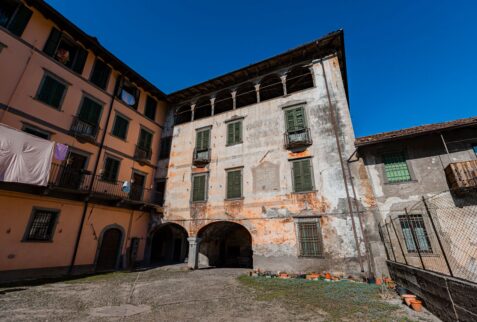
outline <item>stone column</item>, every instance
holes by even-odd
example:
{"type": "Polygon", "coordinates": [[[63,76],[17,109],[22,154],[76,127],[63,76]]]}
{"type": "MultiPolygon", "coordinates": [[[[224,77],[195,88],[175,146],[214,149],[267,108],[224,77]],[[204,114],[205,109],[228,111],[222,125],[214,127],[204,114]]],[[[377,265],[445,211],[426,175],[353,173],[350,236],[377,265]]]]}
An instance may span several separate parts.
{"type": "Polygon", "coordinates": [[[191,121],[194,121],[194,117],[196,104],[194,103],[192,104],[191,105],[191,121]]]}
{"type": "Polygon", "coordinates": [[[258,83],[254,85],[256,93],[257,101],[257,103],[260,103],[260,83],[258,83]]]}
{"type": "Polygon", "coordinates": [[[211,99],[210,97],[211,111],[211,112],[212,117],[215,113],[215,99],[217,98],[213,97],[211,99]]]}
{"type": "Polygon", "coordinates": [[[235,111],[236,107],[236,96],[237,92],[235,89],[231,91],[231,95],[233,100],[233,108],[235,111]]]}
{"type": "Polygon", "coordinates": [[[314,70],[313,65],[312,65],[308,67],[310,71],[312,78],[313,82],[313,86],[316,87],[316,83],[314,70]]]}
{"type": "Polygon", "coordinates": [[[186,240],[188,240],[189,244],[188,267],[192,269],[197,269],[198,267],[199,249],[200,241],[203,239],[196,237],[190,237],[186,240]]]}
{"type": "Polygon", "coordinates": [[[288,75],[284,74],[280,76],[281,82],[282,82],[283,90],[284,95],[287,95],[286,80],[287,76],[288,75]]]}

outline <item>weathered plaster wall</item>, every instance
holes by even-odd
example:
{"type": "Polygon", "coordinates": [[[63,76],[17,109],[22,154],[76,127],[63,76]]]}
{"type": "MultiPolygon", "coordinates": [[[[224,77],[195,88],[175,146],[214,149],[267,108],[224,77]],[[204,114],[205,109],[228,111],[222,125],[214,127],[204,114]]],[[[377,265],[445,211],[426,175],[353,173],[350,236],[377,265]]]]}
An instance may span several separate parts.
{"type": "MultiPolygon", "coordinates": [[[[317,61],[313,66],[315,77],[315,87],[295,93],[174,127],[167,186],[164,217],[166,221],[176,222],[186,228],[190,236],[195,236],[200,228],[214,221],[223,220],[239,223],[248,229],[252,236],[254,267],[263,269],[297,271],[311,271],[330,270],[346,272],[360,272],[356,249],[336,144],[321,63],[317,61]],[[283,148],[285,125],[283,107],[301,103],[304,107],[314,144],[303,153],[291,153],[283,148]],[[325,259],[299,258],[294,220],[296,216],[320,216],[324,239],[325,259]],[[315,185],[315,191],[303,194],[293,193],[291,166],[289,160],[310,155],[312,161],[315,185]],[[192,166],[192,156],[195,143],[195,129],[211,125],[211,161],[207,169],[197,169],[192,166]],[[225,169],[243,166],[243,200],[225,201],[226,175],[225,169]],[[199,171],[209,171],[208,200],[204,203],[190,203],[191,174],[199,171]],[[226,121],[235,117],[243,117],[243,143],[226,147],[226,121]]],[[[346,97],[337,58],[331,57],[323,61],[326,72],[332,103],[337,112],[339,133],[345,161],[353,151],[354,136],[346,97]]],[[[365,179],[356,172],[357,167],[353,166],[354,175],[358,180],[365,179]]],[[[361,238],[358,222],[356,218],[357,235],[361,238]]],[[[361,184],[357,184],[358,194],[362,192],[361,184]]]]}

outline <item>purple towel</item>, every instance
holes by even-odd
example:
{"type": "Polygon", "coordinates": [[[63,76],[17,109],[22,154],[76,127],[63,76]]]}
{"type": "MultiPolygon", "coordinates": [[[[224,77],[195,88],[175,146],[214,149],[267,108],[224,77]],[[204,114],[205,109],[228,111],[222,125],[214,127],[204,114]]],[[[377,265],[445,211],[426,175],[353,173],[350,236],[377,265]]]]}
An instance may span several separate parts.
{"type": "Polygon", "coordinates": [[[54,155],[56,160],[62,161],[65,160],[68,152],[68,145],[63,144],[59,143],[56,143],[55,148],[54,155]]]}

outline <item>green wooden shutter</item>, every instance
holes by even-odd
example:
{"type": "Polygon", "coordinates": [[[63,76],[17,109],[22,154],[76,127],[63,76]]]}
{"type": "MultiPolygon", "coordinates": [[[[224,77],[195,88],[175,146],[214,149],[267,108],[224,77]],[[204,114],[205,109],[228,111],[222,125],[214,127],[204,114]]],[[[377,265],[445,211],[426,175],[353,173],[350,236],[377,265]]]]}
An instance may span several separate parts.
{"type": "Polygon", "coordinates": [[[384,164],[385,172],[388,182],[399,182],[410,181],[411,179],[410,173],[407,164],[406,159],[403,153],[394,153],[390,154],[383,155],[383,160],[384,164]]]}
{"type": "Polygon", "coordinates": [[[311,164],[310,160],[305,160],[300,163],[302,163],[303,183],[303,187],[304,191],[309,191],[313,190],[313,182],[312,177],[311,164]]]}
{"type": "Polygon", "coordinates": [[[46,54],[52,57],[54,56],[56,50],[58,45],[61,38],[62,33],[57,29],[53,27],[48,39],[43,50],[46,54]]]}
{"type": "Polygon", "coordinates": [[[62,100],[65,89],[65,85],[51,78],[53,81],[53,85],[51,91],[51,95],[50,99],[51,105],[56,107],[59,108],[61,104],[61,100],[62,100]]]}
{"type": "Polygon", "coordinates": [[[233,171],[228,171],[227,174],[227,198],[240,198],[242,195],[242,177],[241,170],[237,170],[233,171]]]}
{"type": "Polygon", "coordinates": [[[88,51],[83,48],[79,46],[78,45],[76,56],[75,54],[75,59],[72,66],[72,70],[79,74],[81,74],[83,70],[87,57],[88,51]]]}
{"type": "Polygon", "coordinates": [[[198,175],[193,177],[193,184],[192,201],[203,201],[206,199],[205,196],[205,188],[206,176],[204,175],[198,175]]]}
{"type": "Polygon", "coordinates": [[[234,133],[234,138],[235,143],[240,143],[242,141],[241,134],[241,128],[242,122],[237,122],[233,124],[235,125],[234,133]]]}
{"type": "Polygon", "coordinates": [[[293,162],[293,173],[294,191],[297,192],[303,191],[303,175],[302,171],[301,162],[293,162]]]}
{"type": "Polygon", "coordinates": [[[42,83],[42,86],[38,94],[38,99],[47,104],[56,108],[60,107],[61,102],[66,86],[50,76],[46,75],[42,83]]]}
{"type": "Polygon", "coordinates": [[[298,107],[300,108],[297,108],[286,110],[286,118],[287,130],[291,132],[291,131],[295,131],[303,129],[306,127],[305,122],[304,110],[302,107],[298,107]]]}
{"type": "Polygon", "coordinates": [[[229,123],[227,126],[227,145],[230,145],[234,143],[234,123],[229,123]]]}
{"type": "Polygon", "coordinates": [[[14,34],[18,36],[21,36],[32,15],[32,11],[25,6],[21,4],[18,9],[15,15],[9,24],[8,29],[14,34]]]}
{"type": "Polygon", "coordinates": [[[294,191],[297,192],[309,191],[313,190],[313,183],[311,163],[310,160],[303,160],[301,161],[297,161],[293,162],[293,173],[294,191]]]}
{"type": "Polygon", "coordinates": [[[208,129],[206,130],[202,130],[197,132],[196,135],[196,149],[199,151],[207,150],[209,148],[210,130],[208,129]]]}
{"type": "Polygon", "coordinates": [[[102,106],[89,98],[88,97],[84,97],[81,109],[79,114],[79,118],[83,121],[88,123],[92,125],[98,125],[102,106]]]}

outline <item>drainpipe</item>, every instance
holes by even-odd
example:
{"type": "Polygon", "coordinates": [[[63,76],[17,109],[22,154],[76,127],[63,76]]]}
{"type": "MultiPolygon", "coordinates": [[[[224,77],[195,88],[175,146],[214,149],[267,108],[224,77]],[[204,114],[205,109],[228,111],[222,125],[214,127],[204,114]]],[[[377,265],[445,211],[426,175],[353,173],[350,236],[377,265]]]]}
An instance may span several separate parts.
{"type": "Polygon", "coordinates": [[[342,171],[344,184],[349,211],[351,219],[354,238],[358,255],[359,264],[360,266],[361,272],[364,272],[364,268],[361,256],[361,252],[357,234],[354,220],[353,209],[349,192],[348,187],[348,179],[347,181],[343,158],[336,120],[336,116],[331,100],[328,84],[326,73],[322,58],[320,62],[322,68],[325,84],[330,111],[330,120],[332,124],[339,156],[340,165],[342,171]]]}
{"type": "Polygon", "coordinates": [[[74,246],[72,259],[68,271],[68,275],[71,275],[76,259],[77,254],[79,246],[80,239],[82,234],[84,223],[86,217],[89,201],[91,195],[97,172],[102,151],[103,151],[106,134],[109,124],[111,116],[116,93],[120,82],[120,77],[118,77],[114,91],[112,95],[107,116],[106,122],[100,143],[92,174],[92,178],[90,184],[88,188],[88,194],[84,201],[84,205],[80,223],[74,246]]]}

